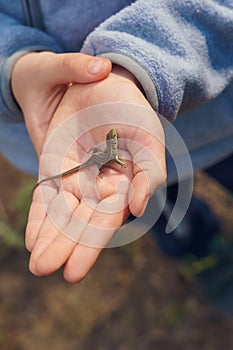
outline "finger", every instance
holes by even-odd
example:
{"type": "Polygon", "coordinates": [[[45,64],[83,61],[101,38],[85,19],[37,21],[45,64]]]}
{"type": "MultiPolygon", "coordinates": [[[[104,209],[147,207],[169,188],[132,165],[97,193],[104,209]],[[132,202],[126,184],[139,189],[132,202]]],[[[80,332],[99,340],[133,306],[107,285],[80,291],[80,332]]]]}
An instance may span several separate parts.
{"type": "Polygon", "coordinates": [[[62,229],[69,223],[72,212],[78,204],[77,198],[70,193],[66,193],[64,198],[64,193],[60,192],[52,199],[50,204],[47,209],[47,215],[42,225],[41,226],[31,253],[30,262],[29,266],[32,273],[38,276],[50,274],[60,268],[68,258],[76,243],[62,234],[62,229]]]}
{"type": "Polygon", "coordinates": [[[140,171],[133,179],[132,184],[133,191],[133,195],[129,205],[130,212],[135,216],[138,217],[142,215],[143,214],[147,204],[149,197],[149,185],[147,179],[147,178],[144,173],[140,171]]]}
{"type": "MultiPolygon", "coordinates": [[[[42,245],[42,252],[40,247],[34,252],[32,258],[35,261],[30,264],[32,272],[37,275],[45,275],[50,274],[59,269],[62,265],[66,263],[64,274],[67,281],[72,282],[77,282],[83,279],[95,262],[102,249],[111,238],[115,231],[122,223],[126,215],[123,210],[116,213],[114,212],[107,213],[103,212],[104,206],[104,199],[96,206],[89,206],[86,202],[82,202],[75,210],[67,226],[63,229],[63,234],[58,232],[55,236],[54,227],[50,228],[49,236],[53,236],[46,248],[44,244],[48,243],[48,237],[43,234],[45,243],[38,240],[39,244],[42,245]]],[[[108,198],[109,202],[112,199],[108,198]]]]}
{"type": "Polygon", "coordinates": [[[82,54],[78,53],[62,54],[58,54],[46,53],[49,55],[44,64],[44,69],[47,71],[48,75],[49,82],[53,82],[54,85],[59,85],[73,83],[88,83],[104,79],[108,76],[112,68],[111,61],[105,58],[101,57],[95,57],[82,54]]]}
{"type": "Polygon", "coordinates": [[[64,277],[67,281],[71,283],[75,283],[79,282],[84,279],[91,269],[95,263],[98,257],[106,245],[111,239],[115,232],[117,228],[121,226],[122,220],[123,215],[109,215],[108,218],[105,214],[104,223],[105,227],[101,228],[97,226],[92,221],[85,228],[80,239],[81,243],[78,244],[73,251],[65,266],[64,273],[64,277]]]}
{"type": "Polygon", "coordinates": [[[71,283],[75,283],[79,282],[85,278],[88,273],[95,263],[102,250],[101,248],[90,247],[79,245],[77,245],[72,254],[65,267],[64,272],[63,274],[66,281],[71,283]]]}
{"type": "Polygon", "coordinates": [[[42,203],[37,203],[33,202],[31,206],[30,212],[26,229],[25,238],[25,243],[26,249],[30,252],[31,252],[34,246],[38,236],[40,228],[46,216],[46,214],[42,203]]]}
{"type": "Polygon", "coordinates": [[[135,216],[137,217],[141,216],[144,212],[148,202],[149,198],[165,181],[165,175],[160,172],[154,172],[153,176],[149,176],[152,175],[147,171],[139,171],[135,176],[133,179],[132,183],[133,193],[132,198],[129,204],[129,208],[131,213],[135,216]]]}
{"type": "MultiPolygon", "coordinates": [[[[56,227],[52,225],[51,226],[50,218],[46,217],[37,238],[31,253],[29,264],[29,268],[32,273],[37,276],[40,276],[45,275],[50,273],[50,266],[47,265],[45,260],[44,262],[42,259],[42,264],[46,265],[41,267],[38,265],[38,261],[40,261],[40,258],[44,251],[46,251],[47,247],[52,245],[58,234],[58,231],[56,227]],[[45,273],[44,271],[45,268],[45,273]]],[[[51,258],[55,262],[57,262],[58,255],[56,254],[51,258]]],[[[64,245],[65,249],[67,245],[64,245]]],[[[59,264],[57,264],[59,269],[59,264]]]]}
{"type": "Polygon", "coordinates": [[[89,222],[85,227],[79,240],[79,244],[76,246],[66,264],[64,271],[64,278],[71,283],[76,283],[81,281],[88,273],[95,263],[103,249],[113,236],[115,231],[122,225],[128,214],[127,197],[123,194],[121,199],[119,201],[119,194],[108,197],[108,203],[113,202],[117,199],[118,204],[111,205],[111,209],[106,213],[106,204],[105,200],[101,201],[97,206],[89,222]],[[123,209],[118,210],[120,206],[123,209]],[[113,209],[117,207],[116,211],[113,209]]]}
{"type": "MultiPolygon", "coordinates": [[[[28,219],[25,236],[25,244],[27,249],[31,252],[34,246],[40,230],[41,226],[43,223],[46,217],[46,213],[44,204],[42,198],[41,192],[39,188],[36,188],[33,194],[33,198],[28,217],[28,219]]],[[[55,190],[51,188],[52,192],[55,190]]]]}
{"type": "Polygon", "coordinates": [[[39,276],[43,276],[51,274],[60,268],[66,261],[71,254],[73,249],[77,244],[57,231],[55,227],[49,224],[44,226],[44,230],[48,229],[47,230],[45,235],[41,235],[38,239],[36,249],[32,251],[29,266],[30,270],[34,275],[39,276]]]}
{"type": "Polygon", "coordinates": [[[135,216],[140,216],[143,214],[150,196],[165,183],[166,179],[166,171],[165,154],[163,145],[159,142],[155,142],[150,144],[147,148],[142,147],[137,153],[134,158],[134,176],[132,182],[132,190],[130,204],[129,203],[130,212],[135,216]]]}
{"type": "MultiPolygon", "coordinates": [[[[51,216],[46,219],[40,231],[39,236],[33,249],[30,260],[30,269],[32,273],[38,276],[51,274],[60,268],[68,259],[77,243],[74,234],[79,235],[88,221],[94,209],[87,207],[85,203],[77,204],[77,199],[75,203],[75,196],[73,196],[74,200],[69,197],[70,217],[66,216],[66,218],[61,218],[57,216],[56,225],[52,219],[51,221],[51,216]],[[74,220],[73,217],[72,212],[77,213],[82,220],[75,220],[75,224],[72,224],[74,220]],[[71,230],[72,234],[68,234],[71,230]]],[[[52,215],[52,211],[56,211],[56,208],[50,206],[48,213],[52,215]]],[[[68,200],[68,193],[65,199],[68,200]]],[[[59,200],[57,200],[57,204],[59,204],[59,200]]],[[[59,214],[63,215],[63,211],[59,214]]],[[[59,215],[58,211],[56,215],[59,215]]]]}

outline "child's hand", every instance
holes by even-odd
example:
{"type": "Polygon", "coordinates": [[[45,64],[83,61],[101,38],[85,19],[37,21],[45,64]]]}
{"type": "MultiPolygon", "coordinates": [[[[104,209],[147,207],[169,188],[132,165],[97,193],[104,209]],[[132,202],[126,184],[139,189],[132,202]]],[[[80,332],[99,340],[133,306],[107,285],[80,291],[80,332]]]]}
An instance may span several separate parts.
{"type": "MultiPolygon", "coordinates": [[[[125,124],[120,124],[116,126],[120,140],[119,147],[119,157],[129,160],[126,169],[121,169],[118,164],[111,163],[108,167],[104,167],[102,176],[97,178],[93,176],[94,166],[87,170],[85,186],[80,188],[77,179],[82,174],[67,177],[62,180],[62,196],[53,183],[44,184],[52,197],[45,210],[43,199],[41,195],[40,186],[36,189],[30,211],[26,235],[26,247],[31,251],[30,266],[32,273],[39,276],[52,273],[65,264],[64,276],[67,281],[77,282],[84,278],[97,259],[104,245],[110,240],[116,228],[121,226],[131,211],[136,216],[141,215],[146,205],[148,198],[165,180],[165,158],[163,129],[157,116],[153,112],[146,116],[147,130],[151,130],[151,134],[140,128],[131,127],[125,124]],[[78,216],[80,220],[80,227],[72,227],[83,237],[95,237],[95,226],[104,230],[103,241],[96,245],[91,241],[87,245],[77,243],[67,237],[54,225],[47,213],[51,212],[66,216],[63,211],[59,212],[63,205],[64,195],[72,214],[64,218],[62,222],[64,228],[69,228],[78,216]],[[121,203],[126,204],[121,206],[121,210],[102,214],[101,208],[118,195],[116,191],[117,185],[122,181],[126,181],[133,187],[133,196],[129,200],[129,194],[127,188],[121,191],[121,203]],[[135,148],[128,140],[134,140],[139,146],[135,148]]],[[[51,96],[50,106],[56,100],[56,108],[52,109],[51,116],[44,125],[42,124],[38,129],[31,124],[31,119],[27,118],[28,128],[39,155],[44,142],[61,123],[75,113],[85,108],[106,103],[117,102],[134,104],[152,110],[149,104],[138,87],[132,75],[120,67],[115,67],[113,71],[107,78],[96,83],[86,84],[76,83],[69,87],[58,100],[55,94],[51,96]]],[[[103,141],[110,127],[105,126],[101,127],[101,120],[98,120],[100,127],[96,129],[90,130],[88,137],[83,137],[81,145],[82,150],[76,156],[73,154],[65,159],[65,168],[69,169],[80,163],[83,149],[88,150],[89,142],[95,145],[103,141]]],[[[118,121],[109,112],[109,124],[118,121]]],[[[40,125],[40,121],[35,116],[33,120],[34,125],[40,125]]],[[[145,125],[145,116],[141,115],[141,125],[145,125]]]]}

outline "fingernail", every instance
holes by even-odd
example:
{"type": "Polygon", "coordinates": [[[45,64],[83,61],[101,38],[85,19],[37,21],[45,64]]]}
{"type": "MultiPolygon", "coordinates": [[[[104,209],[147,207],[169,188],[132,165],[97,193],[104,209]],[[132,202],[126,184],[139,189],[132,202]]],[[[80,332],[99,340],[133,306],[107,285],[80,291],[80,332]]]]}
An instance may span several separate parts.
{"type": "Polygon", "coordinates": [[[87,69],[89,74],[95,75],[101,72],[106,64],[106,59],[98,58],[97,58],[93,59],[93,60],[89,62],[87,69]]]}

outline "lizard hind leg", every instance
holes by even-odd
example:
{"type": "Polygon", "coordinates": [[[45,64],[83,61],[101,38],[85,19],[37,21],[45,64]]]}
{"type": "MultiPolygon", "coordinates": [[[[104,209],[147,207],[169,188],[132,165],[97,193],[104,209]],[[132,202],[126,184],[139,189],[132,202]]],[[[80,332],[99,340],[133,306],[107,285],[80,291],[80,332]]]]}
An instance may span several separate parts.
{"type": "Polygon", "coordinates": [[[99,153],[99,151],[98,147],[94,146],[96,147],[92,147],[90,151],[87,153],[92,152],[93,154],[98,153],[99,153]]]}

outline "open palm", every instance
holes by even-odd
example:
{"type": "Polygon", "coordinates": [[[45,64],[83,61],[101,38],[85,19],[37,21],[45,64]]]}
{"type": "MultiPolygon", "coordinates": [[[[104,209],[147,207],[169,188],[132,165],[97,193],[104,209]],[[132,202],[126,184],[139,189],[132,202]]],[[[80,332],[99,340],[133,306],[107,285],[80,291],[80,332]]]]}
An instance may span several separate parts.
{"type": "MultiPolygon", "coordinates": [[[[28,129],[39,155],[41,169],[40,174],[41,178],[52,176],[75,167],[89,157],[91,148],[98,146],[102,150],[106,147],[105,138],[108,131],[113,127],[117,129],[119,140],[118,149],[120,158],[127,161],[127,168],[121,168],[119,164],[112,162],[103,167],[100,174],[95,166],[88,167],[75,174],[70,175],[61,179],[45,182],[36,188],[30,210],[26,234],[26,246],[31,253],[30,262],[30,269],[36,275],[45,275],[53,272],[65,265],[64,276],[67,281],[76,282],[82,279],[92,267],[101,251],[111,238],[116,230],[122,225],[130,212],[137,216],[141,215],[144,210],[149,197],[165,180],[165,164],[163,131],[158,118],[139,89],[132,80],[118,73],[110,75],[105,79],[96,83],[84,84],[72,84],[62,94],[51,118],[44,123],[37,122],[38,128],[33,127],[29,118],[27,119],[28,129]]],[[[56,94],[53,99],[58,99],[56,94]]]]}

